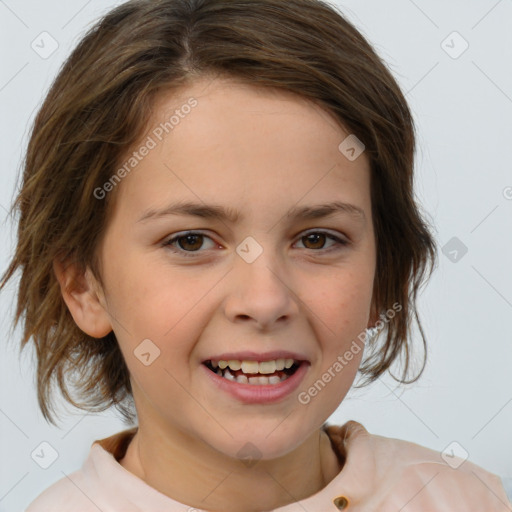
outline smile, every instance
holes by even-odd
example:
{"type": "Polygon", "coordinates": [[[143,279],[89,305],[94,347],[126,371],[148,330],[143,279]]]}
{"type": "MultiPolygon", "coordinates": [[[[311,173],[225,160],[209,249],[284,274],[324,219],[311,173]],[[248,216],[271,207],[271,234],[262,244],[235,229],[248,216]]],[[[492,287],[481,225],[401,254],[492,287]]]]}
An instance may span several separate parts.
{"type": "Polygon", "coordinates": [[[291,396],[304,379],[310,367],[310,361],[280,357],[276,359],[263,360],[247,359],[210,359],[203,361],[200,367],[204,369],[203,373],[214,387],[223,393],[240,402],[248,404],[269,404],[283,401],[291,396]]]}
{"type": "Polygon", "coordinates": [[[260,362],[251,360],[221,360],[217,361],[211,360],[206,361],[205,364],[211,371],[224,378],[230,381],[235,381],[241,384],[258,385],[276,385],[293,375],[301,363],[293,359],[281,359],[260,362]]]}

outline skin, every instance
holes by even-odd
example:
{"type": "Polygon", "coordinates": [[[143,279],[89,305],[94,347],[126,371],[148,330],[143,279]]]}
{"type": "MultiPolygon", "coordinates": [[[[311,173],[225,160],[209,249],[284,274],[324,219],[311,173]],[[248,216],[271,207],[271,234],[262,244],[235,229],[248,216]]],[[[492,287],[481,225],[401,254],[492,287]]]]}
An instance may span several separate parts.
{"type": "Polygon", "coordinates": [[[286,92],[263,89],[219,77],[213,80],[199,79],[179,93],[163,93],[157,98],[145,137],[192,96],[199,103],[117,186],[115,204],[99,249],[103,287],[88,270],[82,274],[73,266],[55,267],[65,301],[79,328],[98,339],[113,329],[129,369],[140,427],[120,464],[161,492],[192,507],[229,512],[270,510],[307,497],[323,489],[342,469],[321,426],[340,404],[352,385],[363,354],[362,350],[305,406],[298,401],[297,394],[310,388],[350,346],[353,340],[378,319],[371,306],[376,257],[370,194],[370,168],[365,154],[350,162],[337,148],[348,133],[324,110],[302,98],[286,92]],[[245,404],[215,388],[204,374],[201,362],[210,356],[229,351],[253,350],[259,353],[279,349],[303,353],[311,363],[299,388],[277,404],[245,404]],[[184,216],[165,216],[140,222],[139,218],[149,209],[160,209],[176,199],[218,204],[238,210],[244,217],[235,223],[184,216]],[[284,215],[291,207],[321,204],[336,200],[356,205],[364,211],[364,219],[343,213],[315,220],[288,221],[284,215]],[[176,233],[199,229],[206,237],[173,247],[196,257],[185,257],[163,244],[176,233]],[[254,238],[264,250],[253,263],[247,263],[235,250],[248,235],[254,238]],[[132,353],[144,339],[151,339],[161,354],[147,367],[132,353]],[[261,458],[249,468],[237,458],[237,453],[248,441],[256,446],[261,458]],[[330,237],[306,238],[305,231],[324,230],[350,243],[338,246],[330,237]],[[69,283],[81,283],[68,289],[69,283]]]}

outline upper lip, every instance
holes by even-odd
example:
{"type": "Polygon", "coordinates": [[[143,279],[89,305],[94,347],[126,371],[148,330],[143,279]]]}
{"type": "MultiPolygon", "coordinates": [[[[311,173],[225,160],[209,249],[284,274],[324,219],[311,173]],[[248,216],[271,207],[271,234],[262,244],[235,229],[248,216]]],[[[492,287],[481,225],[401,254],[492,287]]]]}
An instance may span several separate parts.
{"type": "Polygon", "coordinates": [[[307,357],[303,355],[288,351],[280,350],[270,351],[262,353],[258,353],[253,351],[247,351],[224,353],[208,357],[202,362],[206,362],[210,360],[216,361],[225,360],[223,361],[235,360],[244,361],[242,360],[251,361],[257,361],[259,362],[280,359],[292,359],[296,361],[308,361],[307,357]]]}

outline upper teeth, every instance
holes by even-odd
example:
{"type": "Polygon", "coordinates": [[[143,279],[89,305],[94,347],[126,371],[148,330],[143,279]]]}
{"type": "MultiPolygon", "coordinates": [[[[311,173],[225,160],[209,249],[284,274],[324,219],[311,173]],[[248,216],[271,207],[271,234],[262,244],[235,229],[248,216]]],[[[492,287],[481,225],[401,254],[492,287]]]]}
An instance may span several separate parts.
{"type": "Polygon", "coordinates": [[[241,369],[243,373],[250,374],[254,374],[258,373],[265,374],[271,374],[277,371],[283,370],[285,368],[290,368],[294,363],[294,359],[279,359],[275,360],[261,362],[245,360],[242,361],[238,360],[219,360],[218,362],[213,360],[211,362],[213,367],[224,369],[229,366],[230,369],[235,371],[241,369]]]}

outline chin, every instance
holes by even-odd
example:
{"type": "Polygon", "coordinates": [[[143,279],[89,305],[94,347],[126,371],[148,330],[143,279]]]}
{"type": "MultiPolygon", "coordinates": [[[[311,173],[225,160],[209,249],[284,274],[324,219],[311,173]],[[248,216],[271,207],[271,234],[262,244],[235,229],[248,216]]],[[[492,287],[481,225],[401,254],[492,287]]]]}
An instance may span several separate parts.
{"type": "Polygon", "coordinates": [[[285,426],[286,420],[279,424],[280,420],[274,419],[260,423],[251,422],[251,426],[247,425],[247,428],[226,425],[226,429],[233,437],[226,435],[222,436],[222,440],[212,440],[209,444],[224,455],[237,459],[246,460],[249,467],[250,461],[265,460],[270,460],[285,456],[303,443],[315,431],[314,427],[307,428],[304,424],[296,427],[289,424],[285,426]]]}

